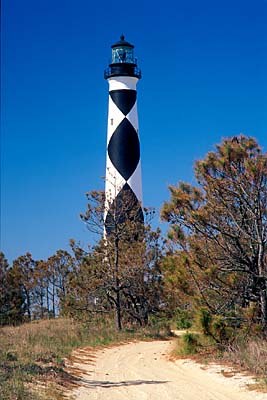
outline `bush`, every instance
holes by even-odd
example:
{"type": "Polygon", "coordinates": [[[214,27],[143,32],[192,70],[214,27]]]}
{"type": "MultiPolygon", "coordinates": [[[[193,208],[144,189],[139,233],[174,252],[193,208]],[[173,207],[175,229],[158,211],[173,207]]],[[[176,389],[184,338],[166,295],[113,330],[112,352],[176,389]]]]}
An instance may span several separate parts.
{"type": "Polygon", "coordinates": [[[164,315],[162,316],[156,315],[150,317],[149,326],[147,327],[148,329],[148,336],[153,337],[164,337],[169,336],[171,335],[170,322],[164,315]]]}
{"type": "Polygon", "coordinates": [[[192,333],[187,332],[178,338],[176,347],[174,350],[174,355],[182,356],[193,355],[197,353],[199,348],[202,347],[202,346],[199,339],[199,335],[192,333]]]}
{"type": "Polygon", "coordinates": [[[175,316],[176,324],[176,328],[179,329],[187,329],[191,327],[192,325],[192,319],[191,315],[189,311],[185,310],[178,309],[176,312],[176,318],[175,316]]]}
{"type": "Polygon", "coordinates": [[[253,373],[266,379],[267,377],[267,343],[265,339],[259,337],[253,338],[246,338],[239,336],[227,348],[223,358],[227,361],[232,362],[242,368],[248,370],[253,373]]]}
{"type": "MultiPolygon", "coordinates": [[[[198,318],[197,322],[201,330],[205,336],[208,336],[213,339],[216,343],[221,345],[225,345],[231,340],[232,340],[237,329],[233,327],[225,317],[218,315],[213,316],[207,309],[201,308],[199,311],[198,318]]],[[[234,320],[230,320],[232,324],[234,320]]]]}
{"type": "Polygon", "coordinates": [[[212,316],[208,310],[204,308],[200,308],[199,312],[198,321],[200,324],[201,329],[205,335],[211,335],[211,328],[212,316]]]}
{"type": "Polygon", "coordinates": [[[212,330],[214,337],[221,344],[225,344],[227,343],[233,338],[234,334],[234,329],[228,325],[226,321],[223,317],[217,315],[212,323],[212,330]]]}

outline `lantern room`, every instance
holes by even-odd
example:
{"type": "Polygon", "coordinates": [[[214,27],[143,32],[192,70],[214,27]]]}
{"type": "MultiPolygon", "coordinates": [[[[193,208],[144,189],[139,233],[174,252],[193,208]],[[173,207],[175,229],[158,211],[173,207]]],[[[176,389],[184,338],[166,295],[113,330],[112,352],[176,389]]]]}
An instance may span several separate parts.
{"type": "Polygon", "coordinates": [[[126,41],[125,40],[124,36],[123,35],[120,37],[120,41],[111,46],[112,50],[112,64],[117,63],[128,63],[135,64],[134,53],[133,48],[134,50],[134,46],[126,41]]]}
{"type": "Polygon", "coordinates": [[[121,35],[120,40],[111,46],[112,50],[112,59],[111,63],[107,69],[105,70],[104,75],[105,79],[109,79],[110,77],[121,76],[130,76],[135,77],[139,79],[141,78],[141,72],[137,65],[137,60],[134,56],[134,46],[125,40],[125,36],[121,35]]]}

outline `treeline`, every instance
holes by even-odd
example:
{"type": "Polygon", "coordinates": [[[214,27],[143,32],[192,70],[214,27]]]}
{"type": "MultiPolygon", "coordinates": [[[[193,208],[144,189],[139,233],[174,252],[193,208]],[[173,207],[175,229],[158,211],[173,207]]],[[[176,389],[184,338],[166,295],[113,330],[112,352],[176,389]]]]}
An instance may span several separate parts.
{"type": "Polygon", "coordinates": [[[169,234],[163,239],[159,230],[152,231],[149,222],[152,211],[145,208],[146,224],[142,225],[136,215],[131,198],[121,199],[119,204],[108,204],[110,227],[105,226],[104,217],[107,211],[107,200],[101,190],[87,193],[88,206],[81,218],[98,237],[97,244],[85,250],[72,240],[70,252],[59,250],[47,260],[34,261],[29,253],[18,258],[9,266],[3,254],[0,259],[0,324],[9,324],[37,318],[52,317],[65,314],[84,319],[89,319],[98,314],[113,315],[117,329],[134,324],[145,325],[155,318],[176,319],[181,326],[188,326],[198,317],[206,334],[211,335],[217,343],[229,340],[236,330],[244,327],[266,333],[267,321],[267,157],[254,139],[241,136],[226,139],[203,159],[195,164],[196,186],[181,181],[177,186],[170,186],[170,199],[162,207],[161,218],[169,223],[169,234]],[[109,232],[103,239],[104,228],[109,232]]]}
{"type": "Polygon", "coordinates": [[[158,244],[159,232],[150,232],[148,228],[144,234],[144,241],[140,242],[132,241],[125,243],[117,241],[119,259],[115,260],[111,248],[108,255],[106,241],[98,244],[95,248],[85,252],[74,240],[70,240],[71,253],[64,250],[59,250],[46,260],[33,260],[30,253],[20,256],[10,266],[3,253],[0,253],[0,325],[6,325],[17,324],[37,319],[54,318],[60,315],[66,315],[88,320],[97,314],[107,315],[115,311],[116,324],[118,329],[122,329],[122,318],[125,323],[136,323],[142,326],[148,322],[149,313],[157,311],[160,307],[161,277],[159,266],[160,252],[158,244]]]}
{"type": "Polygon", "coordinates": [[[63,310],[67,289],[66,287],[68,274],[72,271],[74,264],[74,259],[67,251],[59,250],[52,256],[46,260],[34,260],[29,252],[19,257],[9,266],[4,254],[0,253],[0,325],[13,324],[38,319],[54,317],[60,314],[63,310]]]}

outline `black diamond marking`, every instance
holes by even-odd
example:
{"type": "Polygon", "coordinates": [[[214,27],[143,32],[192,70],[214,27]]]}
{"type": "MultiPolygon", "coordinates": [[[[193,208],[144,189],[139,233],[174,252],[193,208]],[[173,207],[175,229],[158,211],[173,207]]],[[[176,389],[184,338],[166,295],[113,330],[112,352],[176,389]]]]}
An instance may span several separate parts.
{"type": "Polygon", "coordinates": [[[125,116],[127,115],[132,108],[136,101],[136,91],[134,90],[122,89],[120,90],[113,90],[109,92],[111,97],[113,101],[116,105],[122,112],[125,116]]]}
{"type": "Polygon", "coordinates": [[[137,133],[131,123],[130,123],[126,117],[118,126],[114,132],[109,142],[108,147],[108,154],[110,159],[117,170],[121,174],[125,180],[128,180],[135,170],[138,164],[140,157],[140,148],[139,139],[137,133]]]}
{"type": "MultiPolygon", "coordinates": [[[[105,219],[105,229],[107,234],[110,234],[115,231],[115,227],[126,222],[126,221],[130,221],[136,223],[136,229],[138,229],[138,224],[141,224],[143,226],[144,221],[144,217],[142,209],[140,203],[137,198],[130,186],[126,183],[116,197],[110,207],[105,219]]],[[[133,238],[137,237],[138,233],[136,231],[133,238]]],[[[139,226],[140,230],[141,235],[141,227],[139,226]]]]}

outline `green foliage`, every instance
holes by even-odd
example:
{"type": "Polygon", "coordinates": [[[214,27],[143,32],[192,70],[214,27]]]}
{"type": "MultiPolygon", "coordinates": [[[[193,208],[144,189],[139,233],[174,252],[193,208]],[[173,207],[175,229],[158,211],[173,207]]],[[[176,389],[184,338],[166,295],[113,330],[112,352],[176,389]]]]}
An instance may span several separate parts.
{"type": "Polygon", "coordinates": [[[212,319],[213,319],[211,314],[208,310],[204,308],[200,308],[199,311],[199,317],[198,317],[200,325],[202,330],[205,335],[210,335],[211,333],[211,327],[212,319]]]}
{"type": "Polygon", "coordinates": [[[23,321],[24,317],[25,309],[25,297],[21,277],[20,270],[14,265],[10,268],[5,258],[3,253],[0,253],[0,326],[11,324],[17,324],[23,321]]]}
{"type": "Polygon", "coordinates": [[[208,309],[204,308],[200,308],[198,311],[197,321],[204,335],[211,337],[216,343],[221,344],[225,344],[229,342],[234,336],[235,332],[235,328],[231,325],[232,319],[227,320],[224,316],[218,315],[212,315],[208,309]]]}
{"type": "Polygon", "coordinates": [[[263,153],[255,139],[242,136],[225,139],[217,146],[215,151],[209,152],[204,159],[195,163],[195,175],[198,182],[198,187],[182,182],[170,188],[171,199],[162,206],[161,217],[170,224],[169,240],[171,244],[168,259],[176,262],[176,268],[169,269],[170,263],[165,262],[166,272],[164,279],[165,288],[170,291],[176,282],[183,295],[174,293],[177,298],[197,309],[204,307],[207,311],[202,311],[202,326],[205,333],[212,335],[217,331],[216,340],[222,340],[231,335],[226,322],[230,314],[238,310],[235,314],[236,321],[231,325],[261,323],[263,330],[267,327],[267,197],[267,153],[263,153]],[[244,318],[244,310],[253,302],[258,306],[252,321],[244,318]],[[183,275],[190,284],[192,294],[190,299],[187,287],[180,284],[178,278],[183,275]],[[211,328],[211,315],[224,317],[211,328]]]}
{"type": "Polygon", "coordinates": [[[7,353],[3,353],[3,359],[6,359],[6,361],[17,361],[18,359],[17,354],[13,353],[9,351],[5,352],[7,353]]]}
{"type": "Polygon", "coordinates": [[[11,373],[10,370],[6,370],[6,373],[3,373],[0,369],[0,396],[1,400],[9,400],[13,399],[20,400],[42,400],[37,393],[33,393],[26,387],[25,382],[25,375],[18,367],[15,371],[14,368],[11,373]]]}
{"type": "Polygon", "coordinates": [[[212,325],[212,329],[214,337],[216,338],[219,343],[223,344],[227,343],[232,340],[235,334],[235,329],[227,323],[227,322],[224,317],[220,316],[215,316],[212,325]]]}
{"type": "Polygon", "coordinates": [[[189,333],[187,332],[182,336],[183,344],[183,350],[184,354],[190,355],[198,353],[197,352],[198,348],[200,345],[198,338],[198,335],[197,335],[193,333],[189,333]]]}
{"type": "Polygon", "coordinates": [[[148,329],[149,327],[148,336],[151,337],[157,337],[155,338],[163,337],[167,337],[171,335],[170,322],[170,321],[166,316],[164,313],[159,313],[151,316],[149,322],[148,329]]]}
{"type": "Polygon", "coordinates": [[[187,329],[191,327],[192,325],[192,312],[191,314],[188,310],[178,309],[177,308],[175,315],[176,328],[179,329],[187,329]]]}

